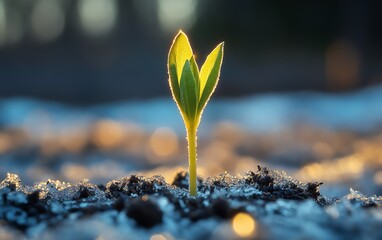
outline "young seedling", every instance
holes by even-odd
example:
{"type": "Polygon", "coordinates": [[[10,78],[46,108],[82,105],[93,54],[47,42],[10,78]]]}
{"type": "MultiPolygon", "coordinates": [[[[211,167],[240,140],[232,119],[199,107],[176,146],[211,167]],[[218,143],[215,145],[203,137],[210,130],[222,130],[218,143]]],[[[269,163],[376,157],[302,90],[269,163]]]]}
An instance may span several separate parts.
{"type": "Polygon", "coordinates": [[[222,63],[224,42],[220,43],[207,57],[199,72],[198,64],[196,64],[195,57],[187,37],[181,30],[174,39],[168,55],[168,63],[169,83],[173,98],[177,105],[184,122],[186,128],[188,147],[189,169],[189,191],[191,196],[196,196],[197,190],[197,171],[196,167],[197,155],[197,129],[200,123],[202,114],[205,107],[215,89],[218,82],[222,63]]]}

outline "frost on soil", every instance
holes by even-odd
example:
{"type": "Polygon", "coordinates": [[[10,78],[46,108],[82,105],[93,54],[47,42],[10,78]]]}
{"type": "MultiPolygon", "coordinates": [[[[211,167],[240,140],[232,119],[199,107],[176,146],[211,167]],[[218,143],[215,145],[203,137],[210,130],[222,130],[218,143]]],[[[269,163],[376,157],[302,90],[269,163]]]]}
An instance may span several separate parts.
{"type": "Polygon", "coordinates": [[[251,215],[256,222],[256,229],[252,237],[278,239],[282,238],[293,239],[370,239],[382,239],[382,211],[381,206],[382,198],[375,196],[369,197],[351,189],[349,194],[341,198],[327,199],[319,193],[320,183],[302,183],[281,172],[258,167],[257,171],[251,171],[242,177],[235,177],[226,173],[203,180],[199,178],[199,192],[196,198],[189,197],[187,189],[188,175],[184,172],[179,172],[175,177],[173,183],[169,184],[160,175],[148,178],[133,175],[108,182],[106,185],[96,185],[86,180],[73,184],[50,180],[30,186],[23,185],[18,176],[10,173],[0,184],[0,239],[17,239],[23,236],[37,239],[67,239],[69,235],[77,239],[94,239],[98,237],[105,239],[124,239],[127,235],[131,239],[148,239],[152,236],[158,234],[168,239],[228,239],[237,238],[231,224],[232,219],[237,213],[245,212],[251,215]]]}

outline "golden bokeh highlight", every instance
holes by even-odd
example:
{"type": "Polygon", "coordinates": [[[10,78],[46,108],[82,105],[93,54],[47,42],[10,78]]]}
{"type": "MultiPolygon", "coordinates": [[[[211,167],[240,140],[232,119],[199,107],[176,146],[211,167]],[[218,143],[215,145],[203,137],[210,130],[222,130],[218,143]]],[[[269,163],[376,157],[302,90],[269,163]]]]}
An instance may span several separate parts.
{"type": "Polygon", "coordinates": [[[172,129],[166,127],[162,127],[155,130],[150,137],[148,143],[147,156],[151,162],[155,163],[159,163],[164,162],[167,160],[171,160],[179,151],[179,145],[177,136],[172,129]]]}
{"type": "Polygon", "coordinates": [[[12,147],[13,146],[12,139],[8,134],[4,133],[0,133],[0,154],[9,151],[12,147]]]}
{"type": "MultiPolygon", "coordinates": [[[[352,179],[359,179],[365,173],[366,169],[374,169],[378,170],[382,165],[382,148],[380,147],[382,144],[382,134],[364,139],[360,138],[358,139],[344,133],[343,133],[341,137],[334,142],[320,147],[320,151],[324,151],[325,154],[332,155],[336,152],[346,151],[350,153],[346,156],[334,158],[333,157],[323,158],[318,162],[308,164],[301,168],[294,176],[298,179],[305,181],[317,181],[330,183],[335,182],[343,182],[352,179]],[[329,145],[332,152],[330,154],[329,145]]],[[[381,180],[380,175],[377,171],[374,176],[374,181],[377,185],[381,180]]]]}
{"type": "Polygon", "coordinates": [[[43,134],[41,139],[40,148],[41,153],[46,156],[52,156],[58,154],[61,150],[60,142],[59,141],[52,132],[47,132],[43,134]]]}
{"type": "Polygon", "coordinates": [[[160,234],[155,234],[151,236],[150,239],[151,240],[167,240],[167,239],[164,235],[160,234]]]}
{"type": "Polygon", "coordinates": [[[256,230],[256,223],[254,219],[250,214],[241,212],[243,213],[240,213],[236,214],[232,220],[232,229],[234,230],[235,234],[242,238],[246,238],[250,237],[254,235],[256,230]]]}
{"type": "Polygon", "coordinates": [[[93,143],[98,147],[102,149],[110,149],[118,147],[122,142],[124,138],[125,134],[124,133],[124,129],[121,123],[115,121],[109,120],[100,120],[94,125],[92,139],[93,143]]]}
{"type": "Polygon", "coordinates": [[[147,140],[147,137],[145,132],[143,128],[138,125],[132,123],[128,123],[124,125],[126,134],[124,142],[122,146],[125,152],[130,154],[139,155],[143,153],[144,151],[147,140]]]}
{"type": "Polygon", "coordinates": [[[237,159],[235,161],[235,165],[234,174],[237,175],[243,176],[250,170],[256,169],[258,165],[260,165],[261,164],[259,160],[252,158],[254,157],[237,157],[237,159]]]}
{"type": "Polygon", "coordinates": [[[374,182],[379,185],[382,185],[382,171],[379,171],[375,173],[374,176],[374,182]]]}
{"type": "Polygon", "coordinates": [[[161,233],[163,234],[153,234],[150,238],[150,240],[172,240],[174,239],[170,234],[166,233],[161,233]]]}
{"type": "Polygon", "coordinates": [[[75,131],[73,130],[68,132],[60,134],[59,139],[60,144],[63,150],[69,152],[74,153],[78,153],[82,151],[84,149],[88,142],[88,135],[86,131],[77,130],[75,131]]]}
{"type": "Polygon", "coordinates": [[[331,160],[324,161],[319,163],[314,163],[306,165],[297,173],[297,177],[305,181],[320,181],[329,182],[344,181],[350,179],[359,178],[362,174],[364,172],[365,164],[364,158],[358,154],[353,154],[351,155],[331,160]]]}
{"type": "Polygon", "coordinates": [[[73,182],[78,182],[83,180],[84,179],[90,179],[92,176],[91,169],[88,168],[88,167],[78,164],[70,164],[63,166],[63,167],[61,171],[64,177],[69,180],[73,182]]]}

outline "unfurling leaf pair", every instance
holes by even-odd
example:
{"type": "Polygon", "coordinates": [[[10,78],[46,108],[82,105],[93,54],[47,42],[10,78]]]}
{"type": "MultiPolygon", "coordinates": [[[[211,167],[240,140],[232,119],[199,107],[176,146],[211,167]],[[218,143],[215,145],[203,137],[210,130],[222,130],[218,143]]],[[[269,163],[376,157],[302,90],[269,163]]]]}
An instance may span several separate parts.
{"type": "Polygon", "coordinates": [[[191,196],[196,196],[197,190],[197,173],[196,168],[197,154],[197,140],[196,135],[202,113],[218,82],[223,56],[223,47],[224,43],[220,43],[209,55],[199,71],[197,64],[187,37],[181,30],[174,40],[169,52],[168,61],[169,82],[173,97],[179,109],[185,124],[187,132],[189,167],[189,190],[191,196]]]}
{"type": "Polygon", "coordinates": [[[223,56],[223,52],[224,42],[220,43],[208,56],[200,71],[194,57],[193,52],[187,37],[181,30],[175,38],[169,52],[168,61],[169,82],[173,97],[178,106],[186,126],[193,125],[193,127],[197,128],[203,111],[218,82],[223,56]]]}

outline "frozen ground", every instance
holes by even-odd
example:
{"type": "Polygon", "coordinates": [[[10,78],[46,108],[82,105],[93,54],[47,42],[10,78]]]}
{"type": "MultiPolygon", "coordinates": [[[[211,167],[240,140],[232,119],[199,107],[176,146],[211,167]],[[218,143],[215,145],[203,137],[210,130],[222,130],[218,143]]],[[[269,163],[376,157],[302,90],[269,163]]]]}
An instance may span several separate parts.
{"type": "MultiPolygon", "coordinates": [[[[296,93],[255,96],[239,99],[212,100],[206,110],[199,132],[199,175],[205,179],[226,171],[232,175],[245,177],[248,170],[256,171],[258,165],[286,171],[288,175],[303,182],[323,182],[321,193],[331,204],[325,205],[313,198],[302,201],[280,199],[266,204],[260,208],[254,205],[246,209],[257,229],[252,233],[259,237],[277,239],[281,237],[319,239],[376,239],[381,238],[382,216],[380,208],[382,189],[382,87],[378,86],[351,93],[341,94],[296,93]]],[[[186,148],[183,124],[172,99],[161,99],[111,104],[91,107],[76,107],[27,99],[6,99],[0,101],[0,179],[5,179],[8,173],[16,173],[25,185],[33,186],[38,182],[47,185],[47,179],[59,179],[58,185],[62,186],[62,181],[80,184],[67,184],[71,186],[102,184],[137,173],[146,176],[161,174],[167,182],[171,183],[178,169],[187,167],[186,148]],[[90,183],[81,181],[88,178],[90,183]]],[[[212,217],[192,222],[167,217],[163,207],[168,199],[152,196],[162,211],[164,224],[159,224],[149,230],[135,226],[128,215],[97,209],[86,218],[71,211],[52,228],[39,223],[28,231],[29,237],[38,232],[48,239],[72,232],[88,234],[89,238],[116,239],[123,234],[139,238],[143,236],[153,239],[196,238],[198,233],[209,233],[212,239],[219,239],[223,236],[238,237],[233,227],[233,215],[225,218],[212,217]],[[181,230],[170,230],[182,225],[193,234],[187,235],[181,230]]],[[[0,221],[0,240],[25,234],[0,221]]],[[[23,187],[24,197],[17,193],[6,193],[30,203],[23,187]]],[[[105,208],[110,208],[111,200],[104,200],[105,208]]],[[[102,195],[105,189],[92,189],[102,195]]],[[[86,207],[91,200],[85,197],[86,207]]],[[[71,199],[66,199],[65,204],[70,204],[71,199]]]]}
{"type": "Polygon", "coordinates": [[[354,190],[342,198],[328,199],[321,195],[318,183],[302,183],[291,178],[284,173],[258,167],[255,172],[249,172],[241,179],[226,174],[200,181],[198,197],[194,198],[188,197],[186,186],[188,178],[183,172],[178,173],[171,185],[167,184],[162,176],[147,178],[132,176],[110,181],[106,186],[93,184],[87,181],[73,184],[56,181],[41,182],[31,186],[23,185],[18,176],[10,174],[0,184],[0,218],[2,222],[0,229],[1,239],[16,239],[25,236],[31,239],[194,239],[358,239],[380,239],[382,235],[381,227],[382,221],[382,198],[374,196],[368,197],[354,190]]]}

